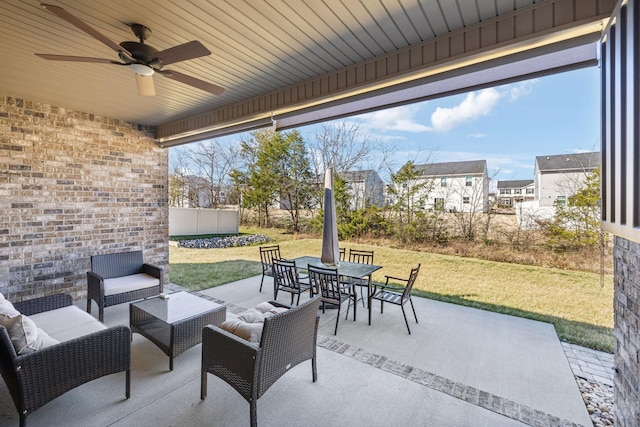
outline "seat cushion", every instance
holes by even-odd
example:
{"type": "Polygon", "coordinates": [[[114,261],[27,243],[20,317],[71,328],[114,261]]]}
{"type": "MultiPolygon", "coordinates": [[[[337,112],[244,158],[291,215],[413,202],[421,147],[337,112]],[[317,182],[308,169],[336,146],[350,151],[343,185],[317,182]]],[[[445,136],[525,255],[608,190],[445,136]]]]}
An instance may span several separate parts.
{"type": "Polygon", "coordinates": [[[264,319],[278,313],[284,312],[288,310],[287,308],[274,306],[264,301],[255,307],[238,314],[236,319],[231,319],[227,320],[220,325],[220,328],[248,341],[259,343],[261,338],[264,323],[264,319]]]}
{"type": "Polygon", "coordinates": [[[58,341],[63,342],[92,333],[102,330],[107,329],[107,327],[89,314],[75,306],[72,305],[53,310],[47,311],[32,315],[31,319],[52,338],[58,341]]]}
{"type": "Polygon", "coordinates": [[[107,279],[104,280],[105,295],[107,296],[119,294],[152,287],[160,285],[160,280],[146,273],[140,273],[133,275],[107,279]]]}

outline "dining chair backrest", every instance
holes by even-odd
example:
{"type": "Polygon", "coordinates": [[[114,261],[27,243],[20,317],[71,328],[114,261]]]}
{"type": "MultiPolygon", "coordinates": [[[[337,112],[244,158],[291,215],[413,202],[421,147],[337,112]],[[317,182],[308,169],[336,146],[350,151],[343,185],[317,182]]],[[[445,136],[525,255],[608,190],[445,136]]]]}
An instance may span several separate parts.
{"type": "Polygon", "coordinates": [[[278,286],[295,289],[300,289],[299,277],[297,271],[295,261],[291,261],[279,259],[274,260],[272,265],[274,277],[278,286]]]}
{"type": "Polygon", "coordinates": [[[341,291],[341,285],[337,269],[317,267],[312,265],[308,265],[309,280],[314,292],[319,292],[323,301],[328,302],[341,301],[341,291]]]}
{"type": "Polygon", "coordinates": [[[364,264],[373,264],[374,252],[375,251],[359,250],[350,249],[349,254],[349,261],[352,262],[364,264]]]}
{"type": "Polygon", "coordinates": [[[260,247],[260,256],[262,265],[263,273],[269,271],[270,273],[272,266],[273,262],[277,259],[281,259],[280,250],[279,245],[274,245],[270,246],[264,246],[260,247]]]}
{"type": "Polygon", "coordinates": [[[412,269],[406,286],[403,292],[403,294],[402,298],[404,299],[409,297],[411,293],[412,288],[415,282],[417,277],[420,270],[421,264],[418,264],[417,267],[413,268],[412,269]]]}
{"type": "Polygon", "coordinates": [[[345,261],[346,253],[346,248],[342,247],[344,248],[339,248],[339,257],[340,261],[345,261]]]}

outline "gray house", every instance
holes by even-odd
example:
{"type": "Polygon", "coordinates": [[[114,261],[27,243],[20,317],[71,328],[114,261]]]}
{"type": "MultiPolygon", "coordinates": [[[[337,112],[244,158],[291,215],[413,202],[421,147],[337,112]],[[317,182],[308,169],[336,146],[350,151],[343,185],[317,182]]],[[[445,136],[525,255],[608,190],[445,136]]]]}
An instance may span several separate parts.
{"type": "Polygon", "coordinates": [[[586,176],[600,165],[600,152],[588,152],[583,153],[556,155],[538,156],[535,160],[534,182],[535,192],[535,200],[539,201],[539,207],[552,206],[559,204],[565,205],[570,197],[574,195],[584,184],[586,176]]]}
{"type": "Polygon", "coordinates": [[[351,196],[350,207],[355,210],[369,206],[383,206],[385,202],[385,184],[382,180],[377,172],[373,170],[358,170],[354,171],[340,172],[340,176],[346,181],[348,190],[351,196]]]}
{"type": "Polygon", "coordinates": [[[500,206],[513,206],[517,202],[530,201],[534,199],[534,180],[505,180],[496,182],[499,195],[498,201],[500,206]]]}

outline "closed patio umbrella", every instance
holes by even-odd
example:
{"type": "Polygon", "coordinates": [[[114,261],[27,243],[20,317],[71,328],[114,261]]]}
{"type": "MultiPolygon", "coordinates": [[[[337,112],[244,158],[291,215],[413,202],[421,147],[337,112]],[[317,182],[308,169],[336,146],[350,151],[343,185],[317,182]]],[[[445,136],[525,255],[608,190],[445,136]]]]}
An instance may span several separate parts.
{"type": "Polygon", "coordinates": [[[333,179],[333,170],[330,168],[325,171],[324,206],[324,219],[323,224],[322,247],[321,261],[324,265],[331,266],[337,266],[339,259],[339,250],[337,224],[333,179]]]}

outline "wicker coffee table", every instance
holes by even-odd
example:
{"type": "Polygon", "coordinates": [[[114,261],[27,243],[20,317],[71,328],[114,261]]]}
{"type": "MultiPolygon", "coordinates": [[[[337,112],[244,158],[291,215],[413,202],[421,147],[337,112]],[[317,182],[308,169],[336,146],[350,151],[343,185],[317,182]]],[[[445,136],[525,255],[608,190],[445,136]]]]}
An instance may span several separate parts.
{"type": "Polygon", "coordinates": [[[132,332],[136,332],[146,337],[161,349],[170,359],[170,370],[173,370],[173,358],[197,344],[201,343],[203,327],[209,324],[218,325],[226,319],[226,308],[223,306],[186,292],[178,292],[169,295],[167,299],[155,297],[136,302],[130,303],[130,327],[132,332]]]}

